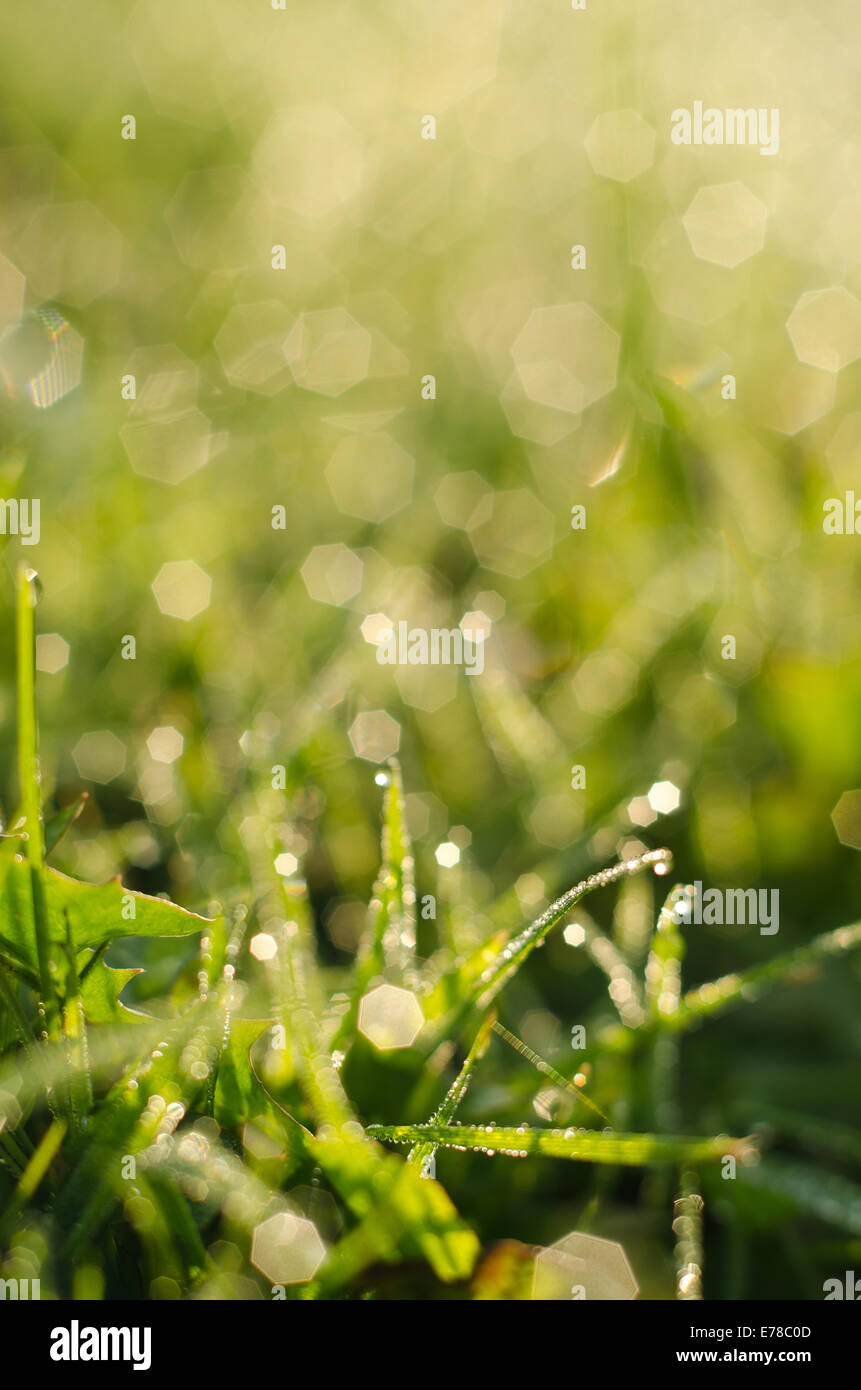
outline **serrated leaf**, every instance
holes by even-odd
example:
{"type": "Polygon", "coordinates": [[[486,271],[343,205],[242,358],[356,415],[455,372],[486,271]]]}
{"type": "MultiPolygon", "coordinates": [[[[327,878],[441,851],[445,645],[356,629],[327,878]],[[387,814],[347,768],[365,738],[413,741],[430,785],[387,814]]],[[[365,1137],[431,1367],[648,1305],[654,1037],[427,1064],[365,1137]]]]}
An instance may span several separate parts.
{"type": "Polygon", "coordinates": [[[80,993],[87,1023],[99,1024],[124,1023],[130,1021],[147,1021],[147,1015],[130,1008],[119,999],[119,995],[132,978],[144,972],[139,968],[115,968],[107,965],[102,957],[95,959],[98,953],[87,950],[84,954],[86,958],[80,966],[80,993]]]}
{"type": "MultiPolygon", "coordinates": [[[[53,869],[44,869],[45,895],[51,943],[61,944],[65,939],[65,925],[67,918],[74,950],[96,949],[119,937],[182,937],[203,929],[208,920],[167,900],[126,889],[118,877],[102,885],[92,885],[75,880],[53,869]],[[129,917],[128,908],[133,904],[135,916],[129,917]]],[[[0,857],[0,949],[30,970],[39,966],[31,895],[30,866],[21,857],[0,857]]]]}

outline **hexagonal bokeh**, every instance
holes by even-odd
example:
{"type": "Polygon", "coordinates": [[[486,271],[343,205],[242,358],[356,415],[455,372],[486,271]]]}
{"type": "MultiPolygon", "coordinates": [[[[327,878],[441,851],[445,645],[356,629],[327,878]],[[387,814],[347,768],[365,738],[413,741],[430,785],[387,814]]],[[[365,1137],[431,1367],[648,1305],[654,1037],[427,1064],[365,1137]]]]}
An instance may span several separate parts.
{"type": "Polygon", "coordinates": [[[554,541],[554,519],[552,513],[528,488],[518,488],[497,493],[492,497],[492,510],[488,520],[470,530],[469,537],[478,560],[485,568],[519,578],[529,573],[552,548],[554,541]]]}
{"type": "Polygon", "coordinates": [[[290,383],[291,375],[284,359],[283,344],[293,318],[281,301],[267,300],[259,302],[238,304],[231,308],[214,339],[214,345],[225,374],[233,386],[267,396],[274,395],[290,383]]]}
{"type": "Polygon", "coordinates": [[[313,1222],[290,1212],[282,1212],[263,1221],[253,1231],[250,1261],[272,1284],[287,1285],[306,1282],[314,1276],[326,1255],[326,1248],[313,1222]]]}
{"type": "Polygon", "coordinates": [[[672,781],[662,780],[653,784],[647,795],[648,803],[657,814],[668,814],[678,809],[681,802],[681,791],[672,781]]]}
{"type": "Polygon", "coordinates": [[[525,394],[535,403],[575,415],[615,387],[620,343],[620,337],[589,305],[582,301],[534,309],[511,346],[511,353],[525,394]]]}
{"type": "Polygon", "coordinates": [[[372,335],[343,308],[304,312],[296,320],[283,343],[283,351],[297,385],[304,389],[332,397],[338,397],[368,376],[372,344],[372,335]]]}
{"type": "Polygon", "coordinates": [[[185,621],[189,621],[207,608],[211,597],[212,580],[201,567],[191,560],[166,563],[162,566],[151,587],[161,612],[165,615],[185,621]]]}
{"type": "Polygon", "coordinates": [[[552,1300],[621,1301],[634,1299],[638,1291],[638,1284],[621,1244],[594,1236],[573,1232],[539,1253],[535,1259],[532,1294],[534,1300],[552,1300]]]}
{"type": "Polygon", "coordinates": [[[832,821],[839,840],[843,844],[852,848],[861,849],[861,790],[849,790],[842,795],[831,814],[832,821]]]}
{"type": "Polygon", "coordinates": [[[61,314],[50,306],[42,306],[0,339],[0,377],[7,395],[13,399],[25,399],[38,408],[49,408],[77,387],[81,378],[84,341],[61,314]]]}
{"type": "Polygon", "coordinates": [[[656,303],[663,312],[697,325],[706,325],[715,322],[741,303],[745,292],[745,278],[733,275],[726,266],[696,256],[680,219],[670,216],[659,225],[644,252],[640,261],[656,303]]]}
{"type": "Polygon", "coordinates": [[[414,466],[413,458],[386,433],[347,436],[336,448],[324,473],[336,504],[343,512],[369,521],[380,522],[401,509],[409,502],[412,494],[414,466]]]}
{"type": "Polygon", "coordinates": [[[534,401],[527,393],[519,373],[514,370],[499,393],[499,401],[513,435],[546,447],[554,447],[580,427],[581,416],[534,401]]]}
{"type": "Polygon", "coordinates": [[[174,726],[160,726],[153,730],[146,742],[148,751],[153,760],[161,763],[172,764],[182,755],[184,747],[184,737],[174,726]]]}
{"type": "Polygon", "coordinates": [[[188,266],[218,273],[228,273],[268,264],[271,253],[270,218],[269,209],[256,186],[240,166],[220,166],[209,169],[193,170],[184,176],[174,196],[165,209],[164,216],[180,257],[188,266]]]}
{"type": "Polygon", "coordinates": [[[733,268],[760,251],[764,245],[768,214],[768,208],[739,180],[700,188],[690,204],[682,221],[693,251],[698,258],[729,268],[733,268]]]}
{"type": "Polygon", "coordinates": [[[396,625],[394,621],[382,612],[375,612],[366,616],[360,627],[364,640],[373,645],[379,645],[383,642],[395,631],[396,625]]]}
{"type": "Polygon", "coordinates": [[[385,710],[363,712],[358,715],[347,732],[355,754],[371,762],[380,763],[397,753],[400,741],[400,726],[385,710]]]}
{"type": "Polygon", "coordinates": [[[356,596],[362,588],[364,565],[358,555],[342,543],[314,547],[301,567],[300,574],[311,598],[334,606],[340,606],[356,596]]]}
{"type": "Polygon", "coordinates": [[[853,486],[858,477],[861,466],[861,412],[849,412],[841,421],[826,447],[825,453],[837,481],[847,487],[853,486]]]}
{"type": "Polygon", "coordinates": [[[80,309],[113,287],[119,279],[122,264],[123,240],[119,232],[91,202],[55,202],[39,208],[28,225],[20,241],[20,255],[32,292],[44,299],[56,299],[80,309]]]}
{"type": "Polygon", "coordinates": [[[69,661],[70,649],[69,643],[58,634],[50,633],[36,636],[36,670],[49,674],[55,674],[66,667],[69,661]]]}
{"type": "Polygon", "coordinates": [[[278,944],[275,938],[268,933],[260,932],[252,936],[249,946],[250,954],[258,961],[264,962],[274,959],[278,951],[278,944]]]}
{"type": "Polygon", "coordinates": [[[72,750],[72,756],[80,775],[88,780],[103,784],[107,784],[123,772],[126,764],[126,750],[124,744],[109,729],[86,733],[80,738],[72,750]]]}
{"type": "Polygon", "coordinates": [[[472,469],[461,472],[447,474],[439,484],[434,495],[434,500],[441,519],[446,525],[466,530],[489,519],[492,512],[492,489],[480,475],[472,469]]]}
{"type": "Polygon", "coordinates": [[[761,422],[774,429],[791,437],[820,419],[831,410],[835,400],[836,378],[834,373],[811,367],[791,360],[788,366],[774,364],[754,404],[755,413],[761,422]]]}
{"type": "Polygon", "coordinates": [[[550,128],[552,99],[546,83],[539,77],[519,78],[501,74],[497,79],[481,88],[459,108],[458,117],[467,145],[481,154],[506,161],[519,159],[547,140],[550,128]],[[514,110],[518,113],[516,121],[509,118],[514,110]]]}
{"type": "Polygon", "coordinates": [[[809,292],[802,295],[788,319],[786,326],[797,356],[801,362],[834,373],[838,372],[861,356],[861,302],[842,285],[809,292]]]}
{"type": "Polygon", "coordinates": [[[594,171],[604,177],[620,182],[628,182],[650,167],[654,161],[655,131],[635,110],[629,108],[602,113],[594,120],[584,140],[585,151],[594,171]]]}
{"type": "Polygon", "coordinates": [[[272,202],[310,218],[319,218],[334,211],[356,196],[361,186],[364,170],[364,141],[338,109],[322,104],[310,104],[282,109],[273,114],[254,151],[253,159],[256,174],[272,202]]]}
{"type": "Polygon", "coordinates": [[[378,1050],[393,1050],[411,1047],[424,1024],[424,1016],[418,999],[412,991],[389,984],[381,984],[367,993],[360,1001],[358,1019],[358,1029],[378,1050]]]}
{"type": "Polygon", "coordinates": [[[17,325],[21,318],[26,284],[25,277],[17,267],[0,253],[0,334],[17,325]]]}
{"type": "Polygon", "coordinates": [[[175,344],[164,344],[136,348],[125,362],[123,376],[133,376],[135,396],[128,404],[130,415],[177,415],[193,407],[196,401],[199,383],[199,369],[175,344]]]}
{"type": "Polygon", "coordinates": [[[193,407],[174,414],[161,414],[151,418],[132,420],[120,428],[119,436],[134,471],[141,476],[174,485],[182,482],[209,463],[213,440],[210,421],[197,407],[193,407]]]}

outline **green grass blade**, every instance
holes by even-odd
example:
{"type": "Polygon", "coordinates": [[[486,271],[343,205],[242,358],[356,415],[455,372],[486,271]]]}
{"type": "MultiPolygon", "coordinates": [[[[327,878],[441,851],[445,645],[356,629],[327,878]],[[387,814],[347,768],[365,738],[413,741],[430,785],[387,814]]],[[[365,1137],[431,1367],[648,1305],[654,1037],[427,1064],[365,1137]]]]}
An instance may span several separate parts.
{"type": "Polygon", "coordinates": [[[439,1125],[422,1125],[371,1125],[366,1132],[377,1139],[398,1144],[428,1142],[462,1151],[474,1151],[490,1156],[523,1157],[538,1155],[596,1163],[638,1166],[657,1163],[717,1161],[729,1154],[744,1160],[756,1153],[751,1138],[718,1136],[713,1138],[586,1131],[581,1129],[543,1130],[528,1127],[439,1125]]]}
{"type": "MultiPolygon", "coordinates": [[[[434,1125],[447,1125],[453,1117],[467,1092],[475,1065],[486,1053],[496,1021],[495,1013],[491,1011],[482,1022],[459,1073],[430,1122],[434,1125]]],[[[428,1171],[437,1147],[432,1143],[416,1143],[407,1157],[408,1164],[419,1169],[423,1175],[428,1171]]]]}
{"type": "Polygon", "coordinates": [[[770,1157],[738,1174],[747,1185],[766,1190],[784,1197],[802,1209],[846,1233],[861,1237],[861,1187],[840,1175],[815,1166],[775,1157],[770,1157]]]}
{"type": "MultiPolygon", "coordinates": [[[[659,874],[667,874],[673,860],[669,850],[661,848],[615,864],[588,877],[564,894],[518,935],[496,936],[458,968],[454,982],[442,979],[432,995],[425,1015],[432,1018],[439,1012],[441,1003],[453,995],[458,1001],[452,1011],[455,1016],[462,1016],[473,1004],[482,1009],[487,1007],[554,927],[588,894],[648,868],[659,874]]],[[[432,1032],[433,1038],[451,1028],[452,1017],[445,1017],[432,1032]]]]}
{"type": "Polygon", "coordinates": [[[34,609],[36,598],[36,573],[22,564],[17,571],[16,605],[17,744],[20,791],[27,836],[25,847],[28,863],[39,980],[40,1007],[47,1036],[54,1040],[59,1034],[59,1011],[55,988],[56,963],[51,939],[44,881],[44,851],[41,812],[41,795],[35,703],[35,658],[34,609]]]}
{"type": "Polygon", "coordinates": [[[551,1080],[558,1089],[576,1097],[601,1118],[605,1124],[609,1124],[609,1119],[590,1097],[571,1080],[567,1078],[530,1048],[519,1038],[494,1020],[493,1030],[519,1054],[525,1058],[534,1068],[551,1080]]]}
{"type": "Polygon", "coordinates": [[[360,1002],[372,980],[383,975],[389,983],[411,988],[417,983],[415,954],[416,942],[416,898],[413,855],[406,823],[404,793],[400,766],[395,758],[388,761],[388,781],[384,798],[381,843],[381,863],[368,908],[366,929],[360,946],[351,989],[350,1004],[341,1021],[332,1045],[342,1049],[354,1039],[360,1002]]]}
{"type": "Polygon", "coordinates": [[[703,1201],[698,1189],[699,1183],[695,1172],[687,1170],[681,1173],[679,1195],[674,1204],[673,1232],[675,1236],[676,1298],[682,1301],[702,1301],[703,1244],[702,1227],[703,1201]]]}
{"type": "Polygon", "coordinates": [[[820,935],[811,942],[770,961],[741,972],[729,974],[686,993],[672,1014],[662,1019],[662,1026],[678,1031],[687,1030],[706,1018],[714,1016],[733,1006],[751,1002],[759,998],[761,992],[778,984],[791,983],[794,974],[803,974],[808,968],[861,946],[861,923],[854,923],[820,935]]]}

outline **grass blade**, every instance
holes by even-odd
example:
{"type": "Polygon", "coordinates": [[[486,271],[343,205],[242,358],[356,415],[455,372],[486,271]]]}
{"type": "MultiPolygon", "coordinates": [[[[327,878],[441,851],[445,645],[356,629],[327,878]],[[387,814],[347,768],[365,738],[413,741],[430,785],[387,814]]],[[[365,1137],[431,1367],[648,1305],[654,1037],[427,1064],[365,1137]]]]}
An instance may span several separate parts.
{"type": "Polygon", "coordinates": [[[861,923],[854,923],[820,935],[811,942],[777,957],[766,964],[755,966],[743,972],[733,973],[701,986],[685,994],[672,1014],[662,1019],[662,1026],[677,1031],[684,1031],[698,1024],[701,1020],[716,1015],[733,1006],[754,1001],[763,989],[792,980],[792,976],[833,957],[861,946],[861,923]]]}
{"type": "Polygon", "coordinates": [[[639,1166],[657,1163],[718,1161],[728,1153],[744,1161],[756,1153],[752,1139],[721,1136],[710,1138],[586,1131],[581,1129],[543,1130],[528,1127],[439,1125],[418,1125],[368,1126],[368,1134],[378,1139],[399,1144],[429,1142],[463,1151],[476,1151],[488,1156],[527,1157],[532,1154],[596,1163],[639,1166]]]}
{"type": "MultiPolygon", "coordinates": [[[[489,1045],[492,1030],[497,1026],[495,1013],[491,1012],[482,1023],[459,1073],[430,1122],[433,1125],[448,1125],[467,1092],[475,1065],[485,1054],[489,1045]]],[[[412,1147],[407,1160],[408,1164],[419,1169],[423,1176],[427,1175],[437,1147],[432,1143],[417,1143],[412,1147]]]]}

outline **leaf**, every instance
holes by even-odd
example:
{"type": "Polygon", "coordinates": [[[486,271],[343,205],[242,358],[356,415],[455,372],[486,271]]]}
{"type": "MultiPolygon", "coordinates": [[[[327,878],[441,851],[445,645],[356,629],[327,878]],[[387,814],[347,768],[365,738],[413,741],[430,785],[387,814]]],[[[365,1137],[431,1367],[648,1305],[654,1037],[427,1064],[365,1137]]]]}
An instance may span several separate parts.
{"type": "Polygon", "coordinates": [[[477,1151],[489,1156],[526,1157],[532,1154],[605,1164],[639,1166],[661,1162],[695,1162],[716,1161],[729,1154],[744,1160],[756,1153],[752,1139],[721,1136],[713,1138],[589,1131],[581,1129],[549,1130],[526,1127],[439,1125],[429,1125],[368,1126],[368,1135],[387,1142],[416,1144],[429,1141],[438,1145],[468,1151],[477,1151]]]}
{"type": "Polygon", "coordinates": [[[214,1117],[223,1128],[238,1129],[249,1120],[269,1109],[271,1102],[252,1068],[249,1054],[253,1045],[271,1025],[271,1020],[231,1018],[229,1030],[218,1060],[214,1102],[214,1117]]]}
{"type": "MultiPolygon", "coordinates": [[[[70,878],[54,869],[43,870],[50,942],[59,945],[65,941],[64,923],[68,914],[72,943],[77,952],[90,948],[94,950],[119,937],[182,937],[201,930],[209,921],[169,901],[126,889],[118,877],[102,885],[90,885],[70,878]],[[129,904],[134,906],[135,918],[127,916],[129,904]]],[[[31,892],[29,863],[19,857],[0,856],[0,947],[8,956],[31,970],[38,966],[38,958],[31,892]]]]}
{"type": "Polygon", "coordinates": [[[115,968],[107,965],[104,960],[104,950],[94,951],[87,948],[79,959],[80,993],[87,1023],[113,1023],[147,1019],[147,1015],[131,1009],[120,1001],[119,996],[126,984],[137,975],[143,973],[141,968],[115,968]]]}
{"type": "Polygon", "coordinates": [[[46,856],[55,848],[69,828],[80,815],[84,808],[88,799],[88,792],[83,792],[78,799],[70,803],[47,820],[44,825],[44,832],[45,852],[46,856]]]}

